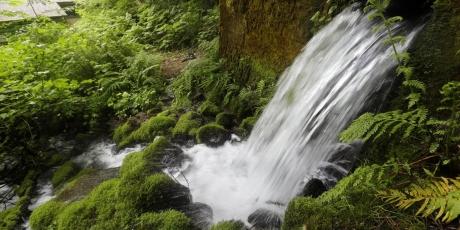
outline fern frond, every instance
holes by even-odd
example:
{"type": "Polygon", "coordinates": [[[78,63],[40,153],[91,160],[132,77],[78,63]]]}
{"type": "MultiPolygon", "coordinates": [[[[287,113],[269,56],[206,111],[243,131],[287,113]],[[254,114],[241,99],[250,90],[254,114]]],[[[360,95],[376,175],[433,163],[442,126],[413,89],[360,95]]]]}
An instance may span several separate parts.
{"type": "MultiPolygon", "coordinates": [[[[403,85],[412,87],[418,89],[420,89],[424,94],[426,91],[426,89],[425,84],[417,80],[407,80],[403,82],[403,85]]],[[[405,69],[405,70],[402,71],[411,71],[413,70],[409,70],[405,69]]]]}
{"type": "Polygon", "coordinates": [[[390,136],[402,128],[405,127],[403,138],[409,137],[413,130],[417,128],[421,130],[427,117],[428,110],[422,107],[422,108],[403,113],[399,110],[382,113],[375,115],[371,113],[365,113],[357,119],[345,130],[340,135],[340,141],[345,142],[349,142],[361,138],[365,141],[373,137],[374,140],[380,137],[384,134],[386,134],[390,136]],[[387,130],[391,127],[390,133],[387,130]]]}
{"type": "Polygon", "coordinates": [[[421,187],[415,184],[413,184],[403,192],[398,190],[378,191],[376,195],[383,199],[388,203],[394,203],[399,209],[406,209],[422,200],[423,202],[416,213],[416,215],[422,214],[423,217],[426,217],[435,211],[439,211],[435,218],[436,219],[443,217],[442,221],[450,222],[451,221],[460,215],[460,178],[453,179],[441,177],[441,181],[431,181],[427,186],[421,187]]]}

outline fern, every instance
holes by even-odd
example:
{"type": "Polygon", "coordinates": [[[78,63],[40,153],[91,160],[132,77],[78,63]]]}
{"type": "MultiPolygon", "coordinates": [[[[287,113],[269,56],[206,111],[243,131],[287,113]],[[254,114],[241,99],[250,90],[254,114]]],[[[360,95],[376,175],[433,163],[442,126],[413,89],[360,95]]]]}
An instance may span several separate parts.
{"type": "Polygon", "coordinates": [[[436,211],[438,212],[435,218],[436,220],[443,216],[442,221],[450,222],[451,221],[460,215],[460,177],[453,179],[441,177],[442,181],[431,181],[427,186],[421,187],[413,183],[409,188],[402,191],[396,190],[378,191],[377,195],[389,203],[394,203],[399,209],[406,209],[417,203],[423,202],[415,215],[421,214],[424,218],[436,211]]]}
{"type": "Polygon", "coordinates": [[[422,106],[420,108],[404,113],[400,110],[386,112],[378,114],[366,113],[362,115],[357,119],[345,130],[340,135],[340,141],[345,142],[350,142],[355,140],[361,138],[365,141],[373,137],[374,140],[385,134],[390,136],[405,127],[403,134],[403,138],[408,138],[414,129],[424,130],[425,122],[427,118],[428,110],[422,106]]]}
{"type": "Polygon", "coordinates": [[[374,190],[380,189],[385,186],[382,182],[382,178],[386,171],[388,167],[374,164],[375,165],[360,167],[357,169],[350,175],[340,180],[338,184],[331,190],[321,195],[318,199],[322,202],[329,202],[341,196],[351,189],[369,189],[374,190]]]}

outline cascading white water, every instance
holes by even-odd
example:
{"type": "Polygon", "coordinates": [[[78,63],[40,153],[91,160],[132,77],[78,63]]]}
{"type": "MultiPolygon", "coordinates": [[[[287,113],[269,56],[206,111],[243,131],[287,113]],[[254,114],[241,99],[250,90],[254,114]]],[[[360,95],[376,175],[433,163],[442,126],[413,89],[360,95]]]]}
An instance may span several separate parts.
{"type": "MultiPolygon", "coordinates": [[[[390,80],[386,74],[398,64],[390,57],[393,52],[390,46],[382,46],[382,41],[388,37],[384,31],[373,34],[372,29],[381,23],[368,20],[367,16],[356,5],[344,11],[314,36],[293,63],[283,74],[278,82],[276,94],[259,119],[247,142],[233,144],[227,143],[222,147],[214,149],[199,145],[185,151],[192,159],[184,168],[184,173],[187,180],[182,179],[181,183],[190,187],[194,202],[202,202],[212,206],[214,213],[214,223],[224,219],[246,219],[249,214],[260,208],[275,210],[284,210],[284,205],[299,192],[303,179],[331,158],[337,148],[344,144],[338,143],[338,135],[357,115],[372,94],[377,91],[389,91],[390,80]]],[[[421,28],[399,24],[392,28],[393,33],[407,36],[407,41],[404,47],[398,46],[399,51],[403,53],[421,28]]],[[[181,179],[181,174],[176,179],[181,179]]]]}

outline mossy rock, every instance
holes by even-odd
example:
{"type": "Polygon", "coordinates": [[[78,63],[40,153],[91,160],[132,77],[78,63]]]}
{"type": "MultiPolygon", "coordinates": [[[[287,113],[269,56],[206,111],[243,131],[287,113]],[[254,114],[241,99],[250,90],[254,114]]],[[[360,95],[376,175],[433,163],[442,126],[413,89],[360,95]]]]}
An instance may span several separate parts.
{"type": "Polygon", "coordinates": [[[210,228],[210,230],[246,230],[248,229],[245,225],[241,220],[231,220],[227,221],[221,221],[219,222],[215,225],[210,228]]]}
{"type": "Polygon", "coordinates": [[[92,229],[95,224],[115,218],[117,199],[116,192],[118,188],[119,179],[112,179],[102,183],[96,188],[84,199],[70,204],[58,214],[57,219],[58,229],[92,229]]]}
{"type": "Polygon", "coordinates": [[[172,134],[175,139],[177,139],[185,141],[190,139],[195,138],[197,129],[198,129],[200,125],[204,122],[202,118],[198,113],[191,111],[189,111],[181,116],[179,120],[176,125],[172,131],[172,134]]]}
{"type": "Polygon", "coordinates": [[[157,115],[156,117],[150,118],[147,122],[143,123],[139,129],[133,132],[118,145],[118,148],[122,148],[126,147],[131,144],[136,143],[149,142],[153,141],[156,136],[170,135],[172,130],[176,123],[174,118],[157,115]]]}
{"type": "Polygon", "coordinates": [[[0,212],[0,229],[5,230],[12,230],[16,229],[16,227],[22,220],[21,216],[24,216],[28,214],[28,207],[30,203],[30,198],[27,196],[22,196],[18,201],[14,207],[11,207],[5,211],[0,212]]]}
{"type": "Polygon", "coordinates": [[[190,221],[183,213],[173,210],[169,210],[164,212],[158,213],[143,213],[140,217],[136,218],[136,230],[150,230],[154,229],[159,230],[185,230],[192,229],[190,221]]]}
{"type": "Polygon", "coordinates": [[[56,188],[66,182],[78,173],[80,169],[79,169],[78,165],[73,161],[71,160],[66,162],[56,170],[51,180],[51,184],[52,184],[54,188],[56,188]]]}
{"type": "Polygon", "coordinates": [[[75,177],[73,177],[66,187],[61,190],[53,199],[54,201],[70,203],[81,200],[88,196],[92,190],[105,181],[115,178],[119,177],[119,168],[112,168],[101,170],[89,168],[85,168],[78,173],[75,177]]]}
{"type": "Polygon", "coordinates": [[[248,133],[250,133],[254,127],[259,117],[257,116],[253,116],[255,117],[248,117],[243,120],[240,125],[240,128],[246,129],[248,133]]]}
{"type": "MultiPolygon", "coordinates": [[[[131,202],[138,211],[143,212],[155,212],[167,210],[173,208],[179,210],[188,205],[192,202],[190,192],[188,188],[176,182],[167,175],[163,173],[159,173],[146,177],[144,181],[138,185],[135,196],[125,196],[125,202],[131,202]]],[[[119,187],[120,193],[118,194],[132,194],[132,191],[128,191],[128,193],[124,193],[123,190],[130,190],[134,188],[130,185],[123,184],[119,187]]]]}
{"type": "Polygon", "coordinates": [[[203,143],[211,147],[217,147],[222,145],[231,138],[230,133],[223,127],[214,123],[210,123],[199,128],[197,131],[196,140],[197,138],[198,143],[203,143]]]}
{"type": "Polygon", "coordinates": [[[75,138],[75,144],[72,150],[72,155],[78,155],[86,151],[91,142],[94,141],[95,136],[92,134],[79,133],[75,138]]]}
{"type": "Polygon", "coordinates": [[[29,170],[26,176],[20,186],[21,187],[15,188],[15,192],[17,196],[21,197],[24,196],[29,196],[34,187],[35,183],[36,178],[37,180],[38,174],[37,172],[33,170],[29,170]]]}
{"type": "Polygon", "coordinates": [[[221,111],[219,107],[213,103],[209,101],[206,101],[199,107],[198,112],[203,115],[206,116],[214,117],[215,116],[221,111]]]}
{"type": "Polygon", "coordinates": [[[62,202],[48,201],[35,209],[30,216],[30,225],[32,229],[37,230],[46,230],[52,228],[52,229],[56,229],[56,222],[57,218],[56,217],[68,206],[67,204],[62,202]]]}
{"type": "Polygon", "coordinates": [[[234,125],[233,118],[234,117],[233,115],[229,113],[224,112],[222,113],[217,114],[216,119],[216,123],[219,125],[223,126],[224,128],[229,130],[232,129],[233,125],[234,125]]]}
{"type": "Polygon", "coordinates": [[[117,127],[114,132],[113,139],[118,145],[120,143],[129,136],[134,129],[132,125],[131,124],[132,122],[127,121],[122,125],[117,127]]]}
{"type": "Polygon", "coordinates": [[[124,180],[140,180],[149,175],[156,173],[162,172],[162,167],[161,162],[165,153],[169,150],[176,151],[179,149],[174,146],[163,136],[161,136],[152,143],[145,148],[142,152],[135,152],[130,154],[126,156],[120,169],[120,177],[124,180]]]}

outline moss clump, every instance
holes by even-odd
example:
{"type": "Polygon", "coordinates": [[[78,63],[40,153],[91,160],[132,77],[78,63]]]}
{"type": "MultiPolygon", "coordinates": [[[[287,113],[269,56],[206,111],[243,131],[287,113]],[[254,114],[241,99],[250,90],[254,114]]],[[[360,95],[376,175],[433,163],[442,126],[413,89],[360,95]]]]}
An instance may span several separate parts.
{"type": "Polygon", "coordinates": [[[196,138],[199,144],[200,143],[204,143],[212,147],[217,146],[222,144],[229,138],[229,134],[225,128],[221,126],[214,123],[210,123],[201,127],[197,130],[196,138]]]}
{"type": "MultiPolygon", "coordinates": [[[[63,202],[57,202],[57,198],[41,206],[33,212],[31,219],[34,229],[98,229],[102,230],[109,229],[140,229],[139,220],[145,220],[145,226],[159,226],[159,229],[189,229],[190,220],[173,210],[155,217],[146,215],[140,219],[136,218],[144,213],[153,211],[157,212],[180,207],[190,203],[189,192],[187,188],[174,182],[170,177],[162,173],[157,173],[162,170],[156,163],[166,151],[173,147],[164,137],[160,137],[147,147],[144,151],[130,154],[126,157],[120,170],[120,178],[115,178],[102,182],[83,199],[67,204],[63,202]]],[[[84,183],[77,186],[85,186],[84,183]]],[[[77,189],[76,185],[71,189],[77,189]]]]}
{"type": "Polygon", "coordinates": [[[203,115],[206,116],[210,116],[214,117],[215,116],[221,111],[218,106],[213,103],[209,101],[206,101],[199,107],[198,112],[203,115]]]}
{"type": "Polygon", "coordinates": [[[118,144],[122,142],[123,142],[123,140],[129,136],[129,135],[134,129],[132,126],[130,121],[128,121],[122,125],[117,127],[114,132],[113,138],[116,143],[118,144]]]}
{"type": "Polygon", "coordinates": [[[187,218],[183,213],[173,210],[163,212],[159,213],[145,213],[136,219],[138,226],[136,229],[141,230],[149,230],[153,229],[162,230],[173,230],[190,229],[191,227],[190,219],[187,218]]]}
{"type": "Polygon", "coordinates": [[[73,161],[71,160],[66,162],[61,166],[60,166],[54,174],[51,180],[51,182],[54,188],[56,188],[66,182],[74,176],[79,172],[79,168],[77,164],[73,161]]]}
{"type": "Polygon", "coordinates": [[[20,187],[16,188],[15,191],[16,195],[20,197],[25,196],[29,196],[31,191],[32,190],[35,183],[35,181],[38,175],[34,170],[29,170],[28,173],[21,184],[20,187]]]}
{"type": "Polygon", "coordinates": [[[169,110],[165,110],[157,114],[157,117],[161,116],[164,117],[169,117],[167,116],[171,115],[171,111],[169,110]]]}
{"type": "Polygon", "coordinates": [[[30,226],[35,230],[43,230],[50,229],[50,225],[54,227],[51,229],[55,229],[56,225],[56,217],[67,207],[66,203],[51,201],[49,201],[40,206],[33,211],[30,217],[30,226]]]}
{"type": "Polygon", "coordinates": [[[132,133],[120,143],[119,143],[118,147],[121,148],[125,147],[130,144],[135,143],[148,142],[153,141],[156,136],[167,135],[171,133],[172,129],[175,125],[175,119],[169,117],[161,116],[157,115],[156,117],[150,118],[148,122],[142,124],[140,128],[132,133]]]}
{"type": "Polygon", "coordinates": [[[115,205],[117,202],[116,193],[118,186],[119,179],[113,179],[103,183],[91,192],[89,196],[82,200],[69,205],[59,214],[57,219],[58,225],[58,229],[90,229],[99,222],[112,219],[114,216],[116,210],[115,205]]]}
{"type": "Polygon", "coordinates": [[[245,225],[241,220],[231,220],[229,221],[221,221],[215,225],[210,228],[210,230],[244,230],[248,229],[245,225]]]}
{"type": "Polygon", "coordinates": [[[406,229],[416,226],[415,229],[424,229],[423,221],[415,219],[412,213],[404,213],[391,206],[385,205],[383,201],[375,196],[378,190],[385,189],[390,183],[394,185],[393,178],[382,176],[390,174],[391,166],[385,166],[373,165],[358,168],[354,173],[343,179],[332,189],[322,194],[318,198],[306,197],[301,197],[291,200],[285,212],[285,221],[282,227],[283,230],[299,229],[305,224],[308,229],[369,229],[369,226],[378,226],[382,229],[406,229]],[[379,217],[385,216],[390,221],[382,221],[379,217]],[[398,213],[398,215],[388,216],[389,213],[398,213]],[[397,226],[392,226],[393,222],[397,226]]]}
{"type": "Polygon", "coordinates": [[[14,207],[12,207],[5,211],[0,212],[0,229],[7,230],[11,230],[15,229],[15,228],[21,219],[22,211],[23,210],[27,210],[30,199],[28,196],[22,196],[18,201],[14,207]]]}
{"type": "Polygon", "coordinates": [[[231,129],[233,125],[233,115],[229,113],[224,112],[222,113],[217,114],[216,118],[216,122],[217,124],[222,126],[227,129],[231,129]]]}
{"type": "Polygon", "coordinates": [[[196,136],[195,135],[200,123],[202,123],[202,119],[201,118],[196,112],[191,111],[182,115],[176,125],[172,131],[173,136],[182,135],[196,136]]]}
{"type": "Polygon", "coordinates": [[[247,130],[248,133],[250,133],[254,127],[259,117],[255,116],[256,117],[249,117],[244,119],[240,125],[240,128],[242,128],[246,130],[247,130]]]}

